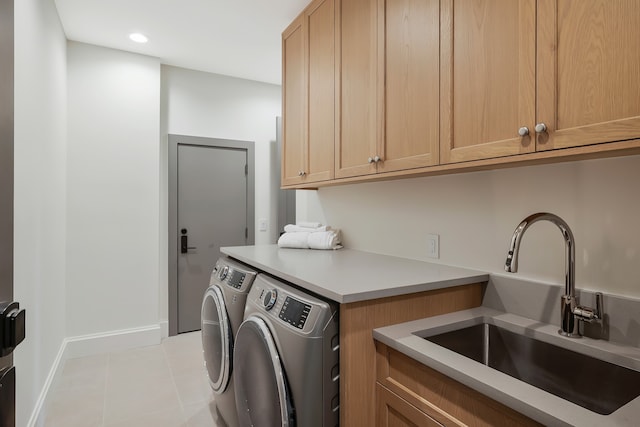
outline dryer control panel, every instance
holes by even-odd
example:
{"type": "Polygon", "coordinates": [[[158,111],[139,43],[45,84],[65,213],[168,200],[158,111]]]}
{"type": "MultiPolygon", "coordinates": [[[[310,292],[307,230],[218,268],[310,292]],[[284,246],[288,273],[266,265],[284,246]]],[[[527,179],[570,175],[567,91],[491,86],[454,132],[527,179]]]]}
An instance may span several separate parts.
{"type": "Polygon", "coordinates": [[[321,332],[327,322],[326,316],[332,317],[334,311],[329,304],[271,277],[261,274],[255,280],[249,293],[245,313],[245,320],[248,311],[254,310],[271,319],[281,326],[305,335],[321,332]]]}
{"type": "Polygon", "coordinates": [[[303,328],[311,310],[311,305],[306,304],[287,295],[279,314],[279,318],[299,329],[303,329],[303,328]]]}

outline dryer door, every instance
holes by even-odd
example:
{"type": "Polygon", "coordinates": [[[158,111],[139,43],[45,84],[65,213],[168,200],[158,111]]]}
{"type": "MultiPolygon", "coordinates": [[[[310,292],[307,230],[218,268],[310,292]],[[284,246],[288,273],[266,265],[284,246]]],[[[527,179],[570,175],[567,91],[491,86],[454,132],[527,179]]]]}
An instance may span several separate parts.
{"type": "Polygon", "coordinates": [[[231,376],[232,366],[233,336],[222,292],[219,287],[214,285],[208,288],[203,299],[201,314],[202,341],[204,358],[210,384],[215,394],[221,394],[226,390],[231,376]]]}
{"type": "Polygon", "coordinates": [[[266,323],[260,318],[256,316],[250,316],[241,325],[236,336],[236,346],[234,356],[234,363],[237,368],[234,381],[238,415],[241,427],[272,427],[276,426],[289,427],[295,426],[294,412],[285,375],[273,337],[266,323]]]}

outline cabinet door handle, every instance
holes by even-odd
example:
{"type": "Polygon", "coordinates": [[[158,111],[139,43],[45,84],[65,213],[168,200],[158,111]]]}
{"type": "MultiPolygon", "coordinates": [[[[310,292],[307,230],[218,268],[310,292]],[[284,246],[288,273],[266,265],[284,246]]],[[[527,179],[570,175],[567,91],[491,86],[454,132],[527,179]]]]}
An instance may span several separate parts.
{"type": "Polygon", "coordinates": [[[303,171],[299,171],[298,175],[301,177],[302,177],[307,174],[306,173],[306,172],[303,171]]]}
{"type": "Polygon", "coordinates": [[[368,163],[370,163],[370,164],[374,162],[374,159],[371,157],[368,158],[368,163]]]}
{"type": "Polygon", "coordinates": [[[523,137],[529,134],[529,129],[526,127],[522,127],[518,129],[518,134],[523,137]]]}
{"type": "Polygon", "coordinates": [[[376,164],[377,163],[382,160],[381,159],[379,156],[375,156],[373,160],[376,164]]]}
{"type": "Polygon", "coordinates": [[[547,131],[547,127],[546,124],[542,123],[539,123],[535,125],[535,129],[534,127],[536,133],[542,133],[547,131]]]}

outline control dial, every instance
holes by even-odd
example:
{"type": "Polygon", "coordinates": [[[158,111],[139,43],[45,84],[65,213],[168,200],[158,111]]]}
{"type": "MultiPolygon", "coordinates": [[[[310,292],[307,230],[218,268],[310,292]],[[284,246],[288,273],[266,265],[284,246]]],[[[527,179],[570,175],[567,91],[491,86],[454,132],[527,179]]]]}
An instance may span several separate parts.
{"type": "Polygon", "coordinates": [[[226,265],[220,270],[219,274],[219,278],[220,280],[224,280],[227,276],[229,271],[229,267],[226,265]]]}
{"type": "Polygon", "coordinates": [[[265,310],[268,311],[272,309],[276,302],[277,298],[277,291],[274,289],[267,291],[264,297],[263,302],[265,310]]]}

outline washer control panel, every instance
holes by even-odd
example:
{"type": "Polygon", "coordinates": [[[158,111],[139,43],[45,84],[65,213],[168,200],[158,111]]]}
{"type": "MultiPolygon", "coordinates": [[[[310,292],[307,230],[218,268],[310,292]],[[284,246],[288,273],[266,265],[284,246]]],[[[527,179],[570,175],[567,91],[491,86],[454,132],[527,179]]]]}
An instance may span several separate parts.
{"type": "Polygon", "coordinates": [[[256,273],[245,270],[236,266],[228,260],[219,260],[218,261],[212,272],[210,286],[214,283],[225,284],[237,290],[243,290],[247,288],[251,285],[256,276],[256,273]]]}
{"type": "Polygon", "coordinates": [[[299,329],[303,329],[303,328],[311,310],[311,305],[306,304],[287,295],[279,314],[279,318],[299,329]]]}
{"type": "Polygon", "coordinates": [[[263,302],[265,310],[267,311],[271,310],[274,306],[277,300],[278,295],[276,289],[272,289],[267,291],[264,297],[263,302]]]}
{"type": "Polygon", "coordinates": [[[232,269],[228,279],[227,282],[228,285],[237,289],[240,289],[243,283],[246,276],[246,274],[239,271],[235,270],[232,269]]]}
{"type": "Polygon", "coordinates": [[[227,276],[228,276],[229,268],[227,265],[224,265],[219,271],[218,276],[221,281],[224,281],[227,276]]]}

